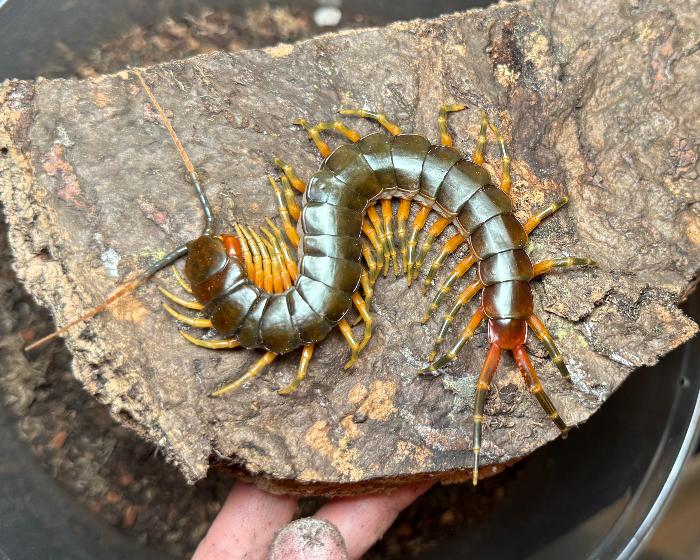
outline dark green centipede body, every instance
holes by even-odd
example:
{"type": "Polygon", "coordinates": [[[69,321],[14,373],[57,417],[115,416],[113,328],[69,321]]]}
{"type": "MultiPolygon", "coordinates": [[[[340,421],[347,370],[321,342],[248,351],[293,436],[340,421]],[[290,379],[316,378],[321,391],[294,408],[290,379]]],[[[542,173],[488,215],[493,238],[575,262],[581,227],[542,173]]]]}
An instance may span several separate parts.
{"type": "Polygon", "coordinates": [[[512,205],[508,195],[490,183],[490,176],[484,168],[466,159],[455,148],[433,145],[421,135],[404,134],[395,136],[373,133],[350,145],[342,145],[330,154],[310,181],[304,196],[299,224],[299,276],[294,286],[282,294],[270,294],[259,289],[245,275],[237,259],[227,257],[223,243],[216,238],[204,236],[189,244],[186,274],[217,331],[228,337],[236,337],[245,348],[262,348],[277,353],[287,353],[300,346],[321,341],[348,311],[361,274],[360,262],[362,221],[366,208],[377,200],[396,197],[417,200],[450,220],[469,239],[472,252],[479,261],[479,275],[484,284],[483,305],[487,316],[492,319],[525,319],[532,311],[532,296],[528,282],[532,277],[532,265],[524,249],[527,239],[524,229],[512,213],[512,205]]]}

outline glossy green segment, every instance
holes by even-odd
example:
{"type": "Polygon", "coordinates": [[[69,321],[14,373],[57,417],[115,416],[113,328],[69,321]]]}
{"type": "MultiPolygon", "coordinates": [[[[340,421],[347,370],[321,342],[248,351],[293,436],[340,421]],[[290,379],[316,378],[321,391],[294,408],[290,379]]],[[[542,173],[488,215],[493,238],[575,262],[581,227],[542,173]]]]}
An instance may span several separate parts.
{"type": "Polygon", "coordinates": [[[487,317],[494,319],[519,319],[524,320],[531,316],[534,309],[534,305],[531,287],[528,282],[518,281],[505,281],[485,287],[482,293],[482,305],[487,317]]]}
{"type": "Polygon", "coordinates": [[[226,295],[218,298],[211,303],[207,309],[211,316],[212,324],[216,331],[225,336],[233,336],[237,334],[245,318],[254,304],[260,296],[260,291],[256,286],[249,282],[245,282],[233,291],[226,295]]]}
{"type": "Polygon", "coordinates": [[[381,133],[374,133],[362,138],[356,145],[363,155],[365,160],[374,172],[381,186],[383,191],[394,190],[397,186],[397,181],[392,158],[392,142],[393,138],[381,133]]]}
{"type": "Polygon", "coordinates": [[[446,176],[455,164],[463,158],[460,152],[454,148],[442,146],[432,146],[426,155],[423,165],[420,178],[420,193],[433,201],[446,176]]]}
{"type": "Polygon", "coordinates": [[[437,201],[448,213],[457,214],[462,209],[470,198],[484,186],[490,182],[490,178],[485,169],[467,160],[460,160],[451,168],[445,177],[436,196],[437,201]]]}
{"type": "Polygon", "coordinates": [[[482,283],[487,286],[501,282],[513,280],[528,282],[534,277],[533,266],[529,257],[525,251],[521,249],[511,251],[507,251],[495,254],[487,258],[479,263],[478,273],[482,283]]]}
{"type": "Polygon", "coordinates": [[[494,254],[509,250],[520,249],[525,249],[527,242],[527,236],[520,222],[511,214],[505,214],[496,216],[486,221],[477,229],[472,234],[470,238],[470,244],[474,255],[481,261],[494,254]]]}
{"type": "Polygon", "coordinates": [[[493,217],[502,214],[509,214],[513,212],[512,203],[510,197],[500,189],[492,185],[486,185],[475,193],[468,199],[468,203],[460,211],[457,218],[459,222],[467,233],[472,234],[479,226],[493,217]]]}
{"type": "Polygon", "coordinates": [[[392,150],[392,158],[398,187],[403,190],[413,192],[418,190],[418,185],[423,167],[423,163],[426,156],[431,147],[431,143],[425,138],[419,135],[409,134],[402,134],[397,136],[393,137],[392,150]]]}
{"type": "Polygon", "coordinates": [[[293,323],[288,307],[286,298],[279,295],[276,297],[271,297],[269,302],[263,313],[259,327],[260,338],[264,347],[270,351],[277,353],[286,353],[302,344],[302,340],[300,335],[293,323]]]}

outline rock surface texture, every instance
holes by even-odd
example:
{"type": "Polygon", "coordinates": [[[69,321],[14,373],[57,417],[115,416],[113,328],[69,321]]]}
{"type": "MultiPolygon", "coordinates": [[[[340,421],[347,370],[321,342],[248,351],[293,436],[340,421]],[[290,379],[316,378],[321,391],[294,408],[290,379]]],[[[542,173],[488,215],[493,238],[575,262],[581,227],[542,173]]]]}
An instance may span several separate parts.
{"type": "MultiPolygon", "coordinates": [[[[569,425],[584,422],[635,368],[652,363],[696,333],[696,326],[676,306],[692,288],[700,260],[700,190],[697,174],[700,139],[700,10],[697,2],[573,2],[533,1],[362,31],[351,31],[261,51],[207,55],[150,68],[144,72],[197,166],[222,229],[236,220],[256,225],[277,212],[267,181],[275,154],[295,164],[302,177],[309,177],[320,163],[305,134],[289,124],[295,117],[326,121],[341,107],[373,108],[387,113],[406,130],[437,140],[435,117],[440,102],[464,102],[471,108],[449,118],[458,148],[470,154],[478,131],[478,108],[484,108],[499,123],[511,146],[517,216],[522,219],[567,193],[571,204],[538,228],[530,239],[533,261],[561,256],[593,256],[601,266],[596,270],[572,270],[534,281],[537,310],[555,336],[573,375],[573,386],[563,381],[532,334],[528,345],[544,385],[569,425]]],[[[317,348],[307,379],[296,393],[284,398],[275,392],[295,375],[298,351],[275,363],[263,375],[224,399],[208,398],[213,389],[241,373],[260,353],[246,350],[214,351],[191,346],[178,335],[178,326],[162,310],[156,284],[176,285],[167,272],[66,338],[78,378],[127,425],[158,445],[190,482],[202,478],[211,462],[226,466],[272,490],[306,493],[355,493],[430,477],[446,480],[466,479],[471,458],[471,415],[475,378],[485,354],[486,335],[482,330],[438,379],[416,379],[440,320],[419,324],[427,300],[402,278],[380,278],[373,303],[376,333],[354,370],[342,370],[348,349],[336,331],[317,348]]],[[[0,89],[0,193],[19,278],[61,325],[101,300],[121,279],[198,234],[202,218],[178,155],[134,75],[123,73],[84,81],[6,82],[0,89]]],[[[511,358],[503,359],[487,405],[482,464],[499,465],[524,456],[559,435],[523,384],[511,358]]],[[[487,158],[497,176],[498,152],[492,139],[487,158]]],[[[370,123],[355,122],[362,133],[376,129],[370,123]]]]}

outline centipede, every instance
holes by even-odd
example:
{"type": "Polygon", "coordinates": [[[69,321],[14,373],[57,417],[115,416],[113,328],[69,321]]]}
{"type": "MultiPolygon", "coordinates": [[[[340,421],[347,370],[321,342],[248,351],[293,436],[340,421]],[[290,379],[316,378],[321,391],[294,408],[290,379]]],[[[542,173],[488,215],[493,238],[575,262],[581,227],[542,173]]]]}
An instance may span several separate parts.
{"type": "Polygon", "coordinates": [[[511,189],[511,161],[505,139],[485,111],[481,109],[479,133],[471,157],[455,148],[447,123],[449,114],[466,109],[464,104],[442,104],[437,112],[438,145],[421,135],[406,133],[383,113],[362,109],[340,109],[340,116],[372,120],[382,129],[363,136],[339,118],[312,124],[303,118],[295,121],[323,157],[319,169],[306,183],[286,160],[273,159],[280,176],[267,176],[279,211],[278,222],[266,217],[266,225],[256,228],[235,222],[230,233],[216,232],[213,211],[196,170],[171,123],[140,70],[131,70],[165,126],[187,171],[204,216],[202,235],[179,247],[123,283],[100,304],[26,348],[30,351],[88,320],[180,259],[185,257],[184,276],[172,268],[185,296],[180,296],[161,286],[165,311],[186,326],[210,330],[206,337],[196,337],[185,330],[179,332],[191,344],[215,350],[240,348],[261,350],[265,353],[241,375],[210,393],[217,398],[243,387],[280,356],[302,349],[294,381],[277,392],[286,396],[296,391],[307,375],[315,347],[337,327],[351,349],[346,368],[353,366],[372,337],[371,302],[379,276],[406,275],[407,289],[417,282],[428,253],[450,224],[456,231],[435,255],[420,289],[426,295],[447,258],[463,247],[468,250],[435,293],[422,318],[424,324],[435,314],[458,282],[475,266],[474,280],[467,282],[445,315],[420,376],[435,377],[456,357],[485,321],[488,346],[476,383],[473,408],[473,483],[477,484],[485,406],[503,351],[510,350],[527,387],[547,415],[564,435],[569,430],[541,383],[525,348],[529,330],[541,341],[561,375],[571,382],[571,375],[546,325],[534,312],[533,280],[554,270],[596,265],[591,258],[565,257],[533,263],[526,250],[529,235],[542,221],[569,203],[565,195],[522,223],[515,217],[511,189]],[[502,162],[497,186],[483,163],[489,130],[497,138],[502,162]],[[440,350],[460,311],[479,294],[481,300],[448,351],[440,350]],[[322,137],[324,132],[334,132],[350,141],[331,149],[322,137]],[[432,212],[438,215],[420,242],[420,236],[432,212]],[[353,307],[358,317],[352,324],[347,317],[353,307]],[[364,330],[360,339],[353,330],[361,323],[364,330]]]}

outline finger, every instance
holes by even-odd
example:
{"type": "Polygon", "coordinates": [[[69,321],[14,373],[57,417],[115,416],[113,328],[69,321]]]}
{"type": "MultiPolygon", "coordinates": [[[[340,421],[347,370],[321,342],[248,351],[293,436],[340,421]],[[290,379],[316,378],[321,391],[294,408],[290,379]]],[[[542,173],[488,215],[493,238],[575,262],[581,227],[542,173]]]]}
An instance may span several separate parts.
{"type": "Polygon", "coordinates": [[[433,482],[429,482],[404,487],[387,493],[366,496],[339,498],[333,500],[325,505],[313,516],[328,521],[335,525],[345,540],[349,559],[354,560],[360,558],[386,531],[391,525],[399,513],[432,486],[433,482]]]}
{"type": "Polygon", "coordinates": [[[297,499],[290,496],[280,496],[267,493],[250,484],[237,482],[229,494],[222,508],[195,552],[192,560],[264,560],[274,536],[278,529],[291,521],[297,506],[297,499]]]}
{"type": "Polygon", "coordinates": [[[268,560],[348,560],[347,550],[342,536],[334,525],[323,520],[310,517],[306,517],[295,521],[287,525],[278,533],[273,542],[268,560]]]}

